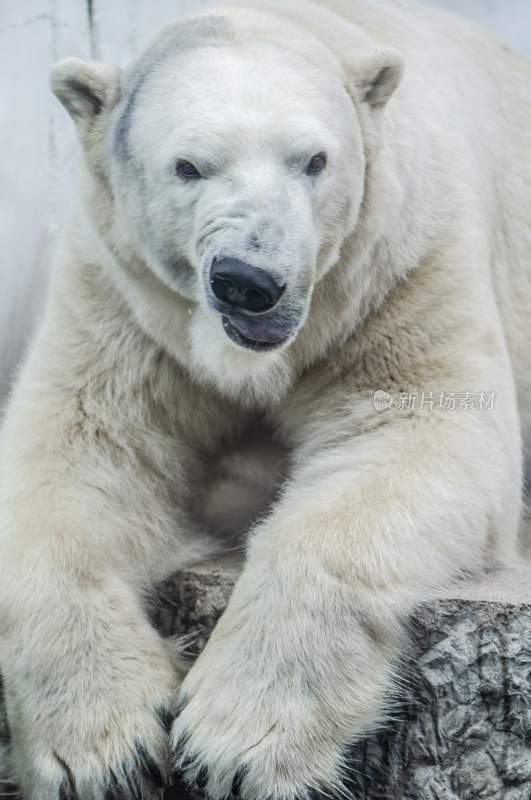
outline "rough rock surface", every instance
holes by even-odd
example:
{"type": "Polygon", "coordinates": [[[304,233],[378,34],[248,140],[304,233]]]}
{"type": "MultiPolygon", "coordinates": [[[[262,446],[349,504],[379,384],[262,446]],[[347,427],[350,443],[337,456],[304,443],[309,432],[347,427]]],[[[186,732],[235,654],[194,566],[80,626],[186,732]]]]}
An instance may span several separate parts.
{"type": "MultiPolygon", "coordinates": [[[[403,668],[406,686],[395,713],[395,720],[385,728],[353,746],[351,750],[351,789],[356,800],[531,800],[531,604],[442,599],[419,608],[411,622],[411,647],[403,668]]],[[[151,611],[154,622],[164,635],[191,634],[189,650],[193,655],[201,651],[210,631],[222,612],[232,589],[235,573],[228,569],[214,568],[195,572],[180,572],[157,589],[151,611]]],[[[183,798],[182,790],[167,790],[166,800],[183,798]]],[[[0,744],[6,736],[5,721],[0,707],[0,744]]],[[[0,795],[12,796],[13,787],[0,783],[0,795]]]]}

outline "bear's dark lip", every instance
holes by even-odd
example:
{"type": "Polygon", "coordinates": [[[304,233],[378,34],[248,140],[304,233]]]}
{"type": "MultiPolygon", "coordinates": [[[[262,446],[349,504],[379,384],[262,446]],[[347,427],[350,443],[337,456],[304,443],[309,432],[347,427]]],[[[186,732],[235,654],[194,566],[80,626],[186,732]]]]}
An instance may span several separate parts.
{"type": "Polygon", "coordinates": [[[222,322],[224,330],[227,335],[234,343],[247,349],[250,349],[256,352],[263,352],[273,350],[286,342],[290,337],[289,333],[278,340],[268,342],[255,340],[241,333],[227,315],[222,315],[222,322]]]}

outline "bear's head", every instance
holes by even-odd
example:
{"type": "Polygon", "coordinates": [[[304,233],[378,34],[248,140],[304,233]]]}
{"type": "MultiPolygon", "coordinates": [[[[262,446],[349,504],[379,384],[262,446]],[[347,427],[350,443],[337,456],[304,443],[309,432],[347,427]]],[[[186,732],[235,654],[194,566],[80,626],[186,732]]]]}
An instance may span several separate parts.
{"type": "Polygon", "coordinates": [[[363,199],[368,140],[378,127],[382,111],[401,78],[401,58],[392,50],[374,48],[355,54],[348,65],[315,37],[287,20],[259,12],[230,12],[200,16],[171,25],[125,72],[115,67],[68,58],[52,71],[51,86],[76,123],[85,154],[92,191],[89,205],[97,230],[112,259],[118,282],[141,323],[171,352],[182,352],[170,338],[184,338],[167,317],[188,314],[186,333],[190,361],[222,387],[267,373],[277,365],[303,328],[309,312],[314,287],[335,267],[345,240],[355,232],[363,199]]]}

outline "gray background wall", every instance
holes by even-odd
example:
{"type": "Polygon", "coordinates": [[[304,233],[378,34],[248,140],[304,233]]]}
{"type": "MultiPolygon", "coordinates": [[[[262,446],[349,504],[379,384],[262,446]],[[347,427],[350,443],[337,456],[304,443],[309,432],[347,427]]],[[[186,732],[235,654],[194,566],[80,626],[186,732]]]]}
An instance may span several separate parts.
{"type": "MultiPolygon", "coordinates": [[[[77,149],[73,128],[67,116],[50,92],[47,84],[49,68],[58,59],[70,55],[105,59],[123,63],[160,27],[180,13],[188,13],[206,4],[206,0],[52,0],[0,0],[0,140],[3,148],[0,163],[0,399],[9,374],[19,355],[20,344],[27,336],[33,320],[42,308],[53,247],[65,215],[72,186],[77,149]]],[[[531,57],[531,3],[527,0],[431,0],[432,4],[444,6],[481,22],[531,57]]]]}

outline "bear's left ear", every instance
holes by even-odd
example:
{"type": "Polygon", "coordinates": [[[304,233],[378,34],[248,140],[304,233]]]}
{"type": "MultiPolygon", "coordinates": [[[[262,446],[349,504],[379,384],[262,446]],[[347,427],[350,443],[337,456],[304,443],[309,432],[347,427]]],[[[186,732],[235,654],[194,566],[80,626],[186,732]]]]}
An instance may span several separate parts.
{"type": "Polygon", "coordinates": [[[121,71],[118,67],[103,63],[86,61],[76,58],[67,58],[56,64],[52,69],[50,75],[50,85],[52,90],[69,113],[77,127],[80,133],[85,133],[102,113],[106,109],[112,108],[118,99],[120,91],[120,75],[121,71]]]}
{"type": "Polygon", "coordinates": [[[400,83],[402,77],[404,66],[402,58],[398,52],[390,48],[381,48],[363,52],[349,61],[345,68],[347,88],[352,97],[365,104],[373,111],[382,110],[400,83]]]}

